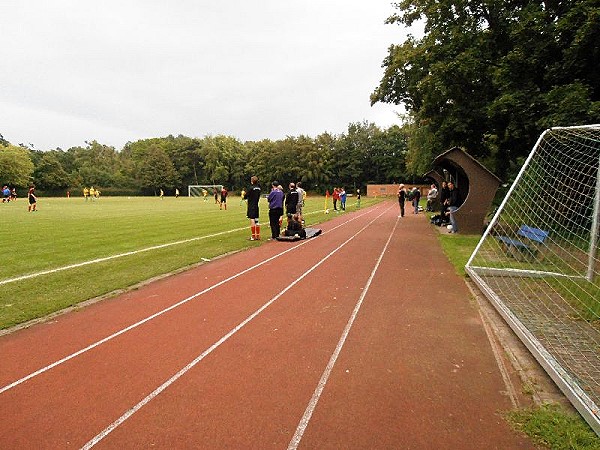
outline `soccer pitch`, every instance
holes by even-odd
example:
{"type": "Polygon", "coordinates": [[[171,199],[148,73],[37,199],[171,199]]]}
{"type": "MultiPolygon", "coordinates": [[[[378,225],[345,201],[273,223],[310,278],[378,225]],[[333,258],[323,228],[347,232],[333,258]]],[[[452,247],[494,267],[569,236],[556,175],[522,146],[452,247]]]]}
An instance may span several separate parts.
{"type": "MultiPolygon", "coordinates": [[[[38,198],[38,211],[28,213],[26,199],[1,205],[0,216],[5,238],[0,241],[0,252],[3,256],[0,280],[0,329],[29,321],[78,304],[90,299],[106,296],[158,276],[178,271],[226,253],[260,245],[245,239],[250,236],[249,223],[246,217],[246,204],[237,197],[228,197],[227,211],[219,209],[211,196],[206,203],[202,198],[175,197],[108,197],[87,201],[81,198],[38,198]]],[[[313,225],[332,217],[323,214],[324,197],[309,197],[304,208],[307,225],[313,225]]],[[[261,224],[263,241],[270,236],[267,201],[261,198],[261,224]]],[[[347,211],[355,211],[354,200],[348,200],[347,211]]],[[[363,208],[377,201],[363,198],[363,208]]]]}

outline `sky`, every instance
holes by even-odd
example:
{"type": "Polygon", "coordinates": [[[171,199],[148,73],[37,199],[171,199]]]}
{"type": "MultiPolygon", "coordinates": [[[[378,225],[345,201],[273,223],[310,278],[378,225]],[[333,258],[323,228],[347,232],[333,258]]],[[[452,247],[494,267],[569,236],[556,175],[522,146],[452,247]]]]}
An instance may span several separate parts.
{"type": "Polygon", "coordinates": [[[92,139],[120,150],[127,141],[181,134],[192,137],[225,134],[242,140],[281,139],[290,136],[345,133],[349,123],[369,121],[383,128],[399,123],[400,105],[377,104],[371,107],[369,97],[383,76],[382,64],[390,45],[404,42],[409,30],[383,22],[396,11],[389,0],[174,0],[170,2],[154,0],[3,0],[0,4],[0,135],[13,144],[23,143],[40,150],[81,146],[92,139]]]}

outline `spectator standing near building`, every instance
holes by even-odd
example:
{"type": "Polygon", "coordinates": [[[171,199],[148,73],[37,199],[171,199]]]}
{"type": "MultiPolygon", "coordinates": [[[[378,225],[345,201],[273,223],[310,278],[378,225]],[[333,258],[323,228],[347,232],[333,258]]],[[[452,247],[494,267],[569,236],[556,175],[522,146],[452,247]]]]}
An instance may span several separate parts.
{"type": "Polygon", "coordinates": [[[412,200],[412,204],[414,208],[414,214],[418,214],[419,201],[420,201],[421,194],[420,190],[416,187],[414,187],[413,190],[412,200]]]}
{"type": "Polygon", "coordinates": [[[281,231],[281,218],[283,215],[283,204],[285,195],[279,187],[280,185],[278,181],[273,181],[271,191],[267,198],[269,205],[269,219],[271,231],[271,238],[274,239],[280,235],[281,231]]]}
{"type": "Polygon", "coordinates": [[[428,212],[433,211],[433,205],[436,200],[438,195],[438,191],[436,185],[432,184],[427,194],[427,198],[426,209],[428,212]]]}
{"type": "Polygon", "coordinates": [[[457,233],[459,230],[455,215],[456,210],[460,207],[461,203],[460,193],[459,192],[454,185],[454,184],[451,180],[448,184],[448,197],[446,200],[448,211],[449,218],[452,228],[449,232],[452,233],[457,233]]]}
{"type": "Polygon", "coordinates": [[[446,181],[442,181],[442,182],[439,194],[440,202],[440,213],[441,215],[443,220],[446,221],[447,217],[446,213],[448,194],[449,196],[449,191],[448,186],[446,181]]]}
{"type": "Polygon", "coordinates": [[[261,194],[261,189],[258,183],[258,177],[252,176],[250,180],[251,184],[250,188],[246,192],[245,198],[247,201],[247,216],[250,221],[251,229],[251,235],[250,240],[260,240],[259,208],[259,202],[261,194]]]}
{"type": "Polygon", "coordinates": [[[361,192],[360,188],[357,188],[356,191],[356,196],[357,200],[356,205],[357,208],[360,208],[361,198],[361,192]]]}
{"type": "Polygon", "coordinates": [[[398,200],[400,209],[400,213],[399,217],[404,217],[405,209],[406,195],[406,191],[404,187],[404,183],[399,185],[398,196],[398,200]]]}

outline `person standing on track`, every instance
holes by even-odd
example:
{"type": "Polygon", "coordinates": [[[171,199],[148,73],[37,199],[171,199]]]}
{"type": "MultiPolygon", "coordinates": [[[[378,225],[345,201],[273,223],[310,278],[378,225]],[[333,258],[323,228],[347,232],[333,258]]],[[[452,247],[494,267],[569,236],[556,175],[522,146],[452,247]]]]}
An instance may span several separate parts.
{"type": "Polygon", "coordinates": [[[246,191],[245,198],[247,201],[247,216],[250,220],[251,230],[251,235],[250,240],[260,240],[259,208],[259,202],[261,194],[261,189],[258,183],[258,177],[252,175],[250,188],[246,191]]]}
{"type": "Polygon", "coordinates": [[[404,217],[405,209],[406,194],[406,190],[404,188],[404,184],[400,184],[399,187],[398,196],[398,200],[400,208],[400,216],[398,217],[404,217]]]}
{"type": "Polygon", "coordinates": [[[416,187],[414,187],[413,190],[412,204],[414,208],[414,214],[418,214],[419,210],[418,210],[421,194],[420,190],[416,187]]]}
{"type": "Polygon", "coordinates": [[[269,219],[272,239],[276,239],[281,233],[281,222],[280,220],[283,215],[283,209],[284,193],[279,187],[279,181],[273,181],[272,185],[272,189],[267,198],[269,205],[269,219]]]}

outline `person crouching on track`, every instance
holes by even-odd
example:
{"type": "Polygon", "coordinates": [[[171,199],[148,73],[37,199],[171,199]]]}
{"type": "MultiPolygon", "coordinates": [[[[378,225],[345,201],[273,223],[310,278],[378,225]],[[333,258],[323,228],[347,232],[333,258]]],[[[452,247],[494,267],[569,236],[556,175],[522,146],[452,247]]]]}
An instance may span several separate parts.
{"type": "Polygon", "coordinates": [[[302,225],[302,217],[297,213],[291,216],[284,234],[287,236],[297,236],[303,239],[307,238],[306,237],[306,232],[302,225]]]}

